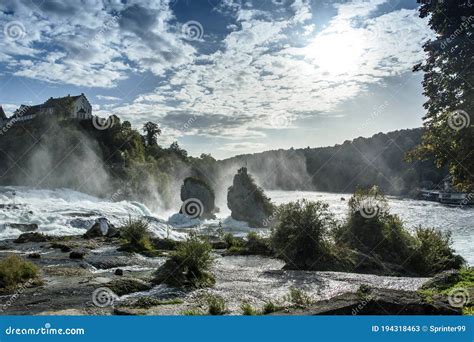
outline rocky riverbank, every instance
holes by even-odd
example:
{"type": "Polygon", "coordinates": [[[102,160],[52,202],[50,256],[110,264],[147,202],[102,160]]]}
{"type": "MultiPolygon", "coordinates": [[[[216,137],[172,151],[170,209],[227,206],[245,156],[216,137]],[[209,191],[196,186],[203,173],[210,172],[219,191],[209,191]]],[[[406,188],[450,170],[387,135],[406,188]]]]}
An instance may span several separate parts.
{"type": "Polygon", "coordinates": [[[152,281],[157,268],[164,264],[172,247],[162,243],[162,249],[157,256],[149,257],[120,250],[120,238],[108,237],[85,238],[81,236],[49,237],[27,232],[20,239],[0,241],[0,258],[13,254],[23,257],[37,265],[42,285],[31,286],[27,283],[22,285],[13,293],[3,293],[0,297],[0,309],[3,315],[54,315],[59,314],[82,315],[165,315],[206,314],[208,297],[212,296],[220,298],[225,306],[225,314],[242,315],[243,305],[254,308],[256,313],[271,302],[275,314],[453,314],[460,314],[461,310],[449,306],[445,298],[438,298],[434,301],[426,301],[416,291],[429,279],[425,278],[391,277],[349,273],[283,270],[284,262],[271,257],[248,255],[244,256],[230,255],[223,250],[225,242],[214,242],[212,271],[216,281],[215,286],[207,289],[188,290],[169,287],[165,285],[153,285],[152,281]],[[361,296],[361,289],[373,289],[370,296],[361,296]],[[306,298],[304,303],[298,302],[292,292],[306,298]]]}

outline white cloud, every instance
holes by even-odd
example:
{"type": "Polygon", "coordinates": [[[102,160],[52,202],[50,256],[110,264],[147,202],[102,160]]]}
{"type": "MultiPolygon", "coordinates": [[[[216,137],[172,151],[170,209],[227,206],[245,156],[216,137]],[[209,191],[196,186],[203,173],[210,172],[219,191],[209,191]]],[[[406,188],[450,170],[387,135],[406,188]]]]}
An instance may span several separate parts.
{"type": "Polygon", "coordinates": [[[22,38],[14,40],[6,37],[0,41],[0,62],[4,63],[16,75],[52,82],[91,87],[112,87],[127,77],[129,72],[150,71],[157,75],[161,75],[166,71],[194,61],[195,49],[184,41],[176,32],[177,28],[171,22],[174,17],[167,0],[135,0],[127,4],[117,1],[99,1],[87,0],[67,3],[54,0],[43,0],[38,7],[32,0],[4,0],[0,5],[0,24],[2,28],[9,23],[16,22],[24,28],[24,34],[22,38]]]}
{"type": "Polygon", "coordinates": [[[223,41],[224,48],[212,54],[199,56],[201,63],[188,64],[179,69],[170,79],[173,90],[158,87],[154,93],[139,97],[132,106],[160,113],[166,113],[170,111],[195,112],[201,115],[215,115],[247,117],[247,122],[241,122],[239,127],[234,127],[227,122],[211,127],[206,126],[198,133],[203,134],[207,130],[210,136],[233,136],[237,138],[251,138],[261,136],[261,129],[291,128],[298,119],[315,115],[330,115],[340,104],[361,94],[369,85],[382,82],[385,77],[399,75],[409,71],[415,63],[423,58],[422,44],[431,34],[426,22],[418,17],[416,10],[401,10],[375,15],[377,8],[386,0],[356,1],[337,5],[338,12],[323,30],[311,35],[297,36],[298,28],[307,33],[313,31],[309,1],[296,1],[292,7],[293,11],[287,18],[273,17],[259,9],[240,8],[236,13],[236,26],[223,41]],[[284,118],[291,124],[280,126],[274,124],[274,117],[284,118]]]}

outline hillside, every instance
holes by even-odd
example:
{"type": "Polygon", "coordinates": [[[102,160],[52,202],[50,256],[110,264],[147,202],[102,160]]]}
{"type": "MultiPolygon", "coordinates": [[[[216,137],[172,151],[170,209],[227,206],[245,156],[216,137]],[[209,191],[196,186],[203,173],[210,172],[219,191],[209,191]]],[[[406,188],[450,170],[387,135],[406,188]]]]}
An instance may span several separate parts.
{"type": "Polygon", "coordinates": [[[38,119],[26,124],[16,125],[0,136],[0,185],[21,185],[48,188],[66,187],[84,192],[120,200],[125,198],[144,202],[152,207],[169,208],[179,203],[179,189],[184,179],[190,176],[197,177],[205,181],[219,193],[224,194],[232,182],[232,177],[240,167],[247,165],[248,169],[259,185],[266,189],[303,190],[313,190],[335,192],[352,192],[358,187],[379,185],[384,192],[391,194],[412,194],[419,186],[432,187],[440,183],[446,172],[435,167],[432,161],[408,162],[404,160],[405,153],[418,145],[421,140],[422,129],[405,130],[376,135],[370,138],[360,138],[331,147],[282,150],[264,152],[258,154],[238,156],[218,162],[207,153],[198,158],[190,157],[176,142],[167,148],[160,147],[158,133],[150,140],[127,122],[121,122],[118,117],[112,117],[113,123],[110,128],[102,130],[95,128],[90,120],[70,121],[47,119],[38,119]]]}
{"type": "Polygon", "coordinates": [[[410,194],[420,187],[436,187],[447,174],[447,170],[436,168],[432,160],[411,162],[405,161],[405,154],[417,146],[421,142],[422,128],[402,130],[388,133],[380,133],[368,138],[358,138],[352,141],[346,141],[342,144],[331,147],[297,149],[268,151],[262,153],[247,155],[241,155],[219,162],[222,168],[234,168],[238,165],[247,165],[250,173],[254,174],[264,188],[271,189],[302,190],[313,190],[335,192],[352,192],[358,187],[364,187],[378,184],[384,192],[391,194],[410,194]]]}

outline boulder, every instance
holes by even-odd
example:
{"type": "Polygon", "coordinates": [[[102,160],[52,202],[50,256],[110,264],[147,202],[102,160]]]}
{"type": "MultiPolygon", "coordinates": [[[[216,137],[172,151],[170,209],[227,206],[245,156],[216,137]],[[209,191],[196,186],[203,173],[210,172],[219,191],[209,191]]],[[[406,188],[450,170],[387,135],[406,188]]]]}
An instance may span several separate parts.
{"type": "Polygon", "coordinates": [[[119,233],[119,231],[105,218],[98,218],[92,226],[83,236],[84,238],[89,239],[101,237],[107,237],[111,238],[114,237],[118,237],[119,233]]]}
{"type": "Polygon", "coordinates": [[[137,292],[148,291],[152,288],[150,284],[139,279],[131,278],[120,278],[122,279],[117,279],[107,284],[107,287],[115,293],[116,295],[121,296],[137,292]]]}
{"type": "Polygon", "coordinates": [[[69,256],[71,260],[72,259],[83,259],[86,253],[84,251],[76,250],[77,251],[72,251],[69,256]]]}
{"type": "Polygon", "coordinates": [[[459,270],[447,270],[449,271],[444,271],[436,275],[432,278],[422,285],[422,289],[432,289],[441,290],[446,289],[457,283],[457,282],[461,280],[461,276],[459,270]]]}
{"type": "Polygon", "coordinates": [[[247,168],[242,167],[234,177],[233,181],[233,185],[229,188],[227,198],[228,206],[232,213],[231,215],[233,219],[246,222],[251,226],[257,228],[264,227],[264,223],[272,214],[274,210],[274,206],[269,199],[264,193],[262,189],[256,185],[254,180],[247,172],[247,168]]]}
{"type": "Polygon", "coordinates": [[[189,177],[184,180],[184,184],[181,188],[181,200],[183,203],[179,212],[189,217],[194,218],[215,219],[215,213],[219,211],[214,204],[216,199],[212,188],[207,183],[199,179],[191,177],[189,177]]]}
{"type": "Polygon", "coordinates": [[[368,291],[359,291],[356,293],[347,293],[339,295],[328,300],[317,302],[306,308],[290,308],[286,310],[275,313],[277,315],[462,315],[462,309],[450,306],[445,298],[436,298],[429,302],[425,301],[421,295],[413,291],[409,291],[386,289],[371,289],[368,291]]]}
{"type": "Polygon", "coordinates": [[[28,258],[33,259],[40,259],[41,257],[42,256],[38,253],[31,253],[27,255],[28,258]]]}
{"type": "Polygon", "coordinates": [[[45,242],[49,241],[53,238],[36,232],[31,232],[29,233],[25,233],[20,235],[14,242],[17,243],[38,242],[45,242]]]}

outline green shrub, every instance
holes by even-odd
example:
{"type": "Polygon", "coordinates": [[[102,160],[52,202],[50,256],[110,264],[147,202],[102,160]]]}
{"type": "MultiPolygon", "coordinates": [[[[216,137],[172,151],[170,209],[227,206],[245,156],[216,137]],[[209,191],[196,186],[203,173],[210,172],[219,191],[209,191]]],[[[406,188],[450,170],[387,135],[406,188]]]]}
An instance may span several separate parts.
{"type": "Polygon", "coordinates": [[[336,229],[333,233],[336,243],[340,247],[347,247],[371,256],[377,260],[394,265],[399,272],[426,276],[433,275],[443,270],[455,268],[460,268],[464,261],[461,257],[455,255],[450,247],[451,241],[449,234],[444,234],[433,229],[418,228],[414,235],[410,234],[399,217],[390,213],[386,198],[374,187],[367,190],[357,190],[349,201],[349,213],[345,224],[336,229]]]}
{"type": "Polygon", "coordinates": [[[253,308],[251,304],[247,302],[243,302],[240,307],[243,312],[243,315],[250,316],[254,316],[259,314],[257,310],[253,308]]]}
{"type": "Polygon", "coordinates": [[[187,309],[189,310],[185,310],[181,313],[185,316],[202,316],[206,314],[201,310],[199,309],[187,309]]]}
{"type": "Polygon", "coordinates": [[[213,259],[211,254],[212,248],[208,242],[204,241],[193,235],[183,242],[179,244],[176,251],[172,253],[170,259],[157,271],[156,275],[155,282],[160,283],[164,282],[171,285],[180,287],[185,286],[196,288],[206,287],[214,285],[215,281],[210,271],[213,259]]]}
{"type": "Polygon", "coordinates": [[[229,249],[234,248],[234,250],[238,250],[239,249],[243,246],[243,242],[242,239],[237,238],[231,233],[226,233],[223,238],[227,245],[228,250],[229,249]]]}
{"type": "Polygon", "coordinates": [[[464,263],[463,258],[454,254],[454,250],[450,247],[452,243],[450,231],[445,233],[432,228],[424,228],[420,227],[416,229],[415,236],[417,240],[417,250],[415,256],[410,259],[410,265],[421,274],[430,275],[449,269],[459,269],[464,263]]]}
{"type": "Polygon", "coordinates": [[[31,262],[27,261],[20,257],[15,255],[12,255],[5,258],[0,261],[0,290],[8,292],[14,290],[18,286],[28,281],[33,280],[37,280],[38,276],[38,268],[31,262]]]}
{"type": "Polygon", "coordinates": [[[208,309],[208,313],[211,315],[224,315],[227,311],[226,303],[224,298],[220,296],[214,295],[208,295],[206,301],[207,301],[208,309]]]}
{"type": "Polygon", "coordinates": [[[125,243],[122,247],[123,250],[140,253],[145,253],[154,251],[154,248],[151,242],[150,238],[149,227],[149,223],[144,220],[133,220],[130,218],[128,222],[120,229],[120,234],[123,239],[125,243]]]}
{"type": "Polygon", "coordinates": [[[297,288],[290,288],[288,295],[285,298],[285,300],[291,303],[296,306],[302,307],[306,307],[314,302],[313,301],[313,300],[309,294],[302,290],[297,288]]]}
{"type": "Polygon", "coordinates": [[[274,302],[269,301],[265,303],[262,310],[263,314],[269,314],[277,311],[281,309],[281,308],[273,303],[274,302]]]}
{"type": "Polygon", "coordinates": [[[271,243],[273,248],[278,256],[287,262],[287,267],[295,269],[313,269],[319,261],[320,265],[329,253],[330,246],[327,239],[329,232],[335,227],[336,223],[334,217],[328,210],[328,204],[320,202],[313,202],[305,200],[283,204],[277,211],[277,221],[275,226],[272,230],[271,243]]]}

